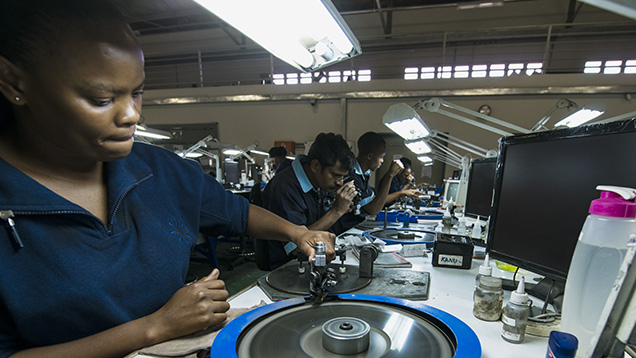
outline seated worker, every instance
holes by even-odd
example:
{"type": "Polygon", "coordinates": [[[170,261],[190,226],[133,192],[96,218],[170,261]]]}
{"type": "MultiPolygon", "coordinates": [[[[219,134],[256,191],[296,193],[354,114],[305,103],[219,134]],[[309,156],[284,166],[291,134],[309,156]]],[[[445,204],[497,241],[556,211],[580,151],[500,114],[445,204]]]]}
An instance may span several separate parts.
{"type": "MultiPolygon", "coordinates": [[[[356,210],[345,214],[332,228],[333,232],[338,235],[353,227],[364,220],[367,215],[375,216],[382,209],[389,198],[389,190],[390,184],[393,178],[405,168],[400,161],[393,161],[381,181],[382,185],[380,185],[376,193],[369,183],[371,172],[375,171],[382,165],[386,151],[386,142],[382,136],[374,132],[368,132],[359,137],[357,144],[358,154],[354,168],[349,174],[355,184],[356,190],[360,193],[361,198],[357,205],[356,210]]],[[[417,191],[413,191],[403,195],[415,195],[417,191]]]]}
{"type": "MultiPolygon", "coordinates": [[[[386,202],[388,204],[393,202],[401,197],[412,197],[416,198],[424,194],[416,189],[414,182],[414,178],[412,174],[411,159],[404,157],[398,159],[405,168],[392,178],[386,202]]],[[[380,186],[381,188],[384,176],[380,182],[380,186]]]]}
{"type": "Polygon", "coordinates": [[[294,242],[305,253],[313,256],[316,242],[325,241],[330,259],[335,257],[333,234],[314,231],[295,225],[224,190],[199,164],[160,147],[132,141],[140,116],[144,78],[144,56],[133,32],[116,8],[106,1],[62,0],[0,1],[0,117],[0,357],[46,357],[85,358],[122,357],[144,347],[206,329],[225,320],[229,306],[224,282],[218,279],[218,270],[190,285],[184,285],[190,257],[199,232],[213,236],[237,236],[244,233],[270,239],[294,242]]]}
{"type": "Polygon", "coordinates": [[[281,146],[277,147],[272,147],[268,153],[270,158],[274,160],[274,175],[280,172],[290,166],[292,162],[287,156],[287,151],[285,147],[281,146]]]}
{"type": "MultiPolygon", "coordinates": [[[[354,162],[354,156],[347,143],[342,136],[331,133],[318,134],[307,155],[298,155],[291,165],[291,169],[285,170],[276,175],[267,185],[262,193],[263,207],[297,225],[303,225],[312,230],[327,230],[344,214],[349,210],[352,200],[357,194],[352,182],[343,186],[343,178],[348,174],[354,162]],[[335,199],[329,210],[325,209],[325,193],[335,193],[335,199]]],[[[296,246],[292,243],[273,242],[269,241],[268,248],[270,269],[274,269],[293,259],[296,246]]]]}

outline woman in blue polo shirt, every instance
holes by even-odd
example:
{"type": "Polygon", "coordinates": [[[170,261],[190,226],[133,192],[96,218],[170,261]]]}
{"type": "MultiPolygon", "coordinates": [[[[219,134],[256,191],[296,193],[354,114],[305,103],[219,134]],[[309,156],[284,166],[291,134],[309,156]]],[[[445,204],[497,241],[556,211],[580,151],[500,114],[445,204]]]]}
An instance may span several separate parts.
{"type": "Polygon", "coordinates": [[[228,308],[227,293],[217,271],[191,285],[183,286],[190,254],[199,231],[212,236],[248,233],[263,238],[294,242],[305,253],[313,256],[313,245],[319,240],[327,243],[329,257],[333,259],[333,235],[294,225],[224,190],[211,176],[204,174],[198,163],[184,159],[162,148],[132,142],[136,124],[139,120],[144,79],[143,54],[131,30],[114,7],[105,1],[64,0],[0,0],[0,135],[0,216],[3,226],[0,235],[0,357],[120,357],[143,347],[198,331],[223,321],[228,308]]]}

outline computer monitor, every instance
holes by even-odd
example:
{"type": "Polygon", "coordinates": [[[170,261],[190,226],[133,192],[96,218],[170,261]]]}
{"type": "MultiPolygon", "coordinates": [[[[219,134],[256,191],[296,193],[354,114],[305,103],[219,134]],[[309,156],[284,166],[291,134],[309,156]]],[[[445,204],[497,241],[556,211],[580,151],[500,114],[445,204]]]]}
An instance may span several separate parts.
{"type": "Polygon", "coordinates": [[[495,187],[487,243],[487,249],[491,257],[542,275],[560,284],[564,284],[578,237],[588,213],[590,202],[601,195],[595,188],[599,185],[611,185],[636,188],[636,166],[633,162],[636,151],[636,119],[626,121],[599,124],[506,137],[501,140],[495,180],[495,187]]]}
{"type": "Polygon", "coordinates": [[[240,182],[239,164],[238,162],[230,161],[224,161],[223,163],[223,167],[225,182],[227,184],[236,184],[240,182]]]}
{"type": "Polygon", "coordinates": [[[444,186],[443,198],[444,202],[448,202],[450,201],[457,202],[457,198],[459,191],[460,184],[460,180],[454,179],[447,179],[444,186]]]}
{"type": "Polygon", "coordinates": [[[464,211],[464,215],[472,217],[480,217],[486,219],[490,214],[493,193],[497,159],[495,156],[490,158],[474,159],[471,162],[467,187],[466,202],[464,211]]]}

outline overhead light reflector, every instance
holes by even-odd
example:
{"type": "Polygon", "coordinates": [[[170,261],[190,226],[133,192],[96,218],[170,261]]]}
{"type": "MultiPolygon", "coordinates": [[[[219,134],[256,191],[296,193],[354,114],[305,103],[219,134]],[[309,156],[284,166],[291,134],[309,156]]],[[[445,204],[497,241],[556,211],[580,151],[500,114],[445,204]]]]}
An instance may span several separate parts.
{"type": "Polygon", "coordinates": [[[199,4],[260,45],[275,56],[304,72],[311,72],[343,60],[351,58],[360,54],[361,49],[358,41],[330,0],[234,0],[230,1],[208,0],[194,0],[199,4]]]}

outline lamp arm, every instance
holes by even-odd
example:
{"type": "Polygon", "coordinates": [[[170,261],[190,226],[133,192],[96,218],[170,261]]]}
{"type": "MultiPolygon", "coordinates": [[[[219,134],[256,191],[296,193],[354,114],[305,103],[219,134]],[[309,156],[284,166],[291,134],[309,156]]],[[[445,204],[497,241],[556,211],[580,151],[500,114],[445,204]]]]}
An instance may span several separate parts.
{"type": "Polygon", "coordinates": [[[461,159],[461,155],[449,148],[445,145],[436,139],[432,138],[429,141],[435,148],[444,153],[455,160],[460,161],[461,159]]]}
{"type": "Polygon", "coordinates": [[[447,140],[449,143],[474,154],[483,157],[487,156],[487,149],[483,148],[461,139],[445,133],[435,130],[432,136],[439,136],[447,140]]]}
{"type": "Polygon", "coordinates": [[[634,112],[631,112],[616,116],[612,117],[602,120],[594,122],[592,123],[594,124],[607,123],[615,121],[620,120],[631,117],[636,117],[636,111],[632,111],[634,112]]]}
{"type": "Polygon", "coordinates": [[[464,122],[490,131],[505,136],[513,135],[512,133],[504,131],[486,124],[481,123],[472,119],[447,111],[441,108],[442,106],[455,109],[455,110],[480,118],[484,120],[513,130],[519,133],[530,133],[527,129],[518,126],[504,121],[466,108],[449,102],[437,97],[433,97],[425,100],[419,101],[416,105],[416,109],[425,109],[431,112],[437,112],[464,122]]]}
{"type": "Polygon", "coordinates": [[[218,155],[209,152],[201,149],[197,149],[194,151],[203,155],[211,158],[214,159],[215,163],[215,173],[217,181],[221,182],[222,178],[222,175],[220,165],[220,159],[218,155]]]}
{"type": "Polygon", "coordinates": [[[461,167],[461,163],[450,159],[443,156],[440,156],[436,154],[434,159],[438,160],[448,165],[450,165],[454,167],[459,168],[461,167]]]}
{"type": "Polygon", "coordinates": [[[557,109],[575,107],[579,107],[576,103],[567,99],[560,99],[536,124],[532,127],[531,132],[535,132],[544,128],[545,124],[550,120],[551,116],[557,109]]]}
{"type": "Polygon", "coordinates": [[[238,154],[233,155],[229,157],[231,159],[229,160],[234,160],[242,156],[243,156],[249,160],[251,164],[255,164],[256,160],[248,154],[246,153],[249,151],[256,148],[257,147],[254,143],[246,148],[241,150],[238,154]]]}
{"type": "Polygon", "coordinates": [[[211,135],[208,135],[189,148],[181,154],[182,157],[186,157],[186,155],[197,150],[198,149],[202,147],[207,147],[207,143],[205,142],[212,141],[216,141],[216,138],[211,135]]]}

